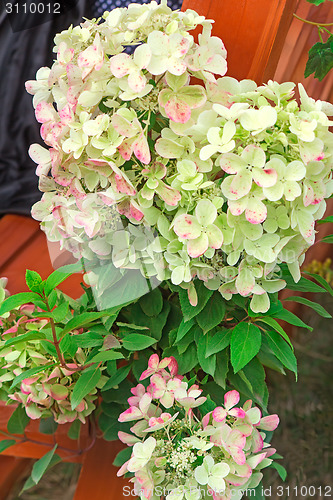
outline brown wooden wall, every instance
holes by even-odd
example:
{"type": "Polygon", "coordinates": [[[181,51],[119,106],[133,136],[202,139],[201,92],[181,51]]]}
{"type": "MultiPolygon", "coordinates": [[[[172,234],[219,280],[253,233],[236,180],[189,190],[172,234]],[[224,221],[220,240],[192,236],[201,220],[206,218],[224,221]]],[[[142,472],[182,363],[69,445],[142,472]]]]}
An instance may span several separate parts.
{"type": "MultiPolygon", "coordinates": [[[[333,70],[320,82],[312,76],[304,79],[304,72],[308,56],[308,52],[312,45],[319,41],[318,32],[316,27],[302,22],[294,18],[289,28],[275,74],[273,79],[279,82],[287,81],[300,82],[303,84],[310,96],[314,98],[333,102],[333,70]]],[[[333,1],[327,1],[319,6],[315,6],[304,0],[297,0],[297,4],[295,12],[298,16],[313,22],[329,23],[333,23],[333,1]]],[[[333,26],[327,28],[333,31],[333,26]]]]}

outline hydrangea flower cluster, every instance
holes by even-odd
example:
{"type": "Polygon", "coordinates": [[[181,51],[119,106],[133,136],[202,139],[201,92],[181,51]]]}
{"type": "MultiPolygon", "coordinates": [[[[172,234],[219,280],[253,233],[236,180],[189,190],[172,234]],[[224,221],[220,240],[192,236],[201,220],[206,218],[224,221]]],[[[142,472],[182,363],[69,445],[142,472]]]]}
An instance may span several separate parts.
{"type": "MultiPolygon", "coordinates": [[[[86,355],[80,347],[73,357],[73,362],[67,364],[65,369],[54,362],[56,358],[47,348],[38,332],[48,323],[46,319],[38,319],[30,317],[36,307],[32,305],[26,305],[17,310],[12,311],[5,320],[0,318],[0,399],[11,400],[22,405],[30,419],[53,417],[55,421],[60,424],[71,422],[77,419],[84,423],[87,416],[91,414],[96,407],[95,403],[97,396],[97,388],[93,389],[88,395],[84,397],[77,407],[73,410],[71,404],[71,396],[77,381],[82,372],[75,371],[79,366],[85,363],[86,355]],[[34,368],[38,373],[28,376],[21,381],[19,388],[11,387],[12,383],[16,377],[21,375],[34,368]]],[[[105,383],[105,376],[99,380],[98,388],[105,383]]]]}
{"type": "Polygon", "coordinates": [[[174,357],[160,359],[156,353],[150,357],[147,370],[142,373],[140,381],[150,377],[150,382],[146,389],[142,383],[131,389],[132,395],[128,400],[129,408],[120,415],[119,422],[137,421],[131,428],[132,434],[119,432],[119,439],[129,446],[133,446],[130,459],[124,463],[118,472],[118,476],[128,472],[135,474],[131,480],[138,495],[145,500],[156,500],[162,495],[168,500],[199,500],[208,494],[216,500],[242,499],[244,489],[257,486],[262,478],[261,469],[271,464],[275,450],[265,443],[265,431],[275,430],[279,422],[277,414],[262,417],[259,408],[252,406],[252,401],[246,401],[243,407],[237,407],[240,397],[236,389],[225,393],[224,406],[218,406],[211,412],[203,412],[199,419],[196,409],[205,403],[206,398],[202,396],[199,386],[195,384],[191,386],[183,377],[177,374],[178,367],[174,357]]]}
{"type": "Polygon", "coordinates": [[[32,94],[37,119],[41,124],[41,135],[49,150],[35,144],[30,147],[30,155],[36,163],[43,197],[33,208],[32,215],[41,222],[50,241],[58,241],[78,257],[110,259],[116,267],[141,270],[147,277],[156,276],[188,289],[195,301],[193,278],[203,280],[209,289],[218,289],[227,301],[234,293],[252,297],[251,307],[254,312],[267,312],[270,303],[268,294],[279,290],[286,285],[278,276],[280,262],[287,263],[295,281],[300,277],[299,268],[307,248],[314,243],[315,222],[325,214],[325,201],[333,192],[332,171],[333,136],[329,129],[333,105],[311,99],[300,84],[301,105],[294,98],[294,84],[289,82],[281,84],[271,81],[259,87],[251,80],[237,81],[226,74],[226,51],[221,39],[211,36],[211,22],[190,9],[185,12],[172,11],[163,0],[160,4],[134,4],[105,13],[104,20],[85,21],[82,25],[64,31],[55,37],[56,60],[51,68],[40,68],[36,81],[27,81],[26,88],[32,94]],[[189,32],[198,26],[203,27],[197,43],[189,32]],[[135,47],[132,55],[123,52],[128,46],[135,47]]]}

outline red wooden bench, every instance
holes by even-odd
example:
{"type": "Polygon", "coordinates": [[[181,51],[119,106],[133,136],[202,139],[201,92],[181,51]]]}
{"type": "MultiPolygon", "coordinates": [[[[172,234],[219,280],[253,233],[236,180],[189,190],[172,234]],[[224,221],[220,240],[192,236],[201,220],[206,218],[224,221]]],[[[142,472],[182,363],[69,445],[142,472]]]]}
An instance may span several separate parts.
{"type": "MultiPolygon", "coordinates": [[[[219,0],[184,0],[183,9],[190,8],[196,10],[210,19],[215,19],[214,33],[222,37],[228,51],[228,74],[240,78],[253,78],[259,83],[273,77],[297,0],[219,0]]],[[[115,500],[123,496],[122,488],[129,482],[116,477],[116,470],[112,463],[115,455],[122,447],[121,443],[105,441],[101,439],[92,442],[88,426],[83,426],[83,435],[79,443],[67,439],[67,425],[59,426],[55,437],[42,434],[38,431],[38,423],[32,422],[28,427],[26,433],[27,441],[18,444],[4,452],[0,457],[0,500],[5,500],[12,484],[25,467],[30,466],[30,459],[40,457],[53,446],[55,438],[59,445],[59,453],[64,460],[82,463],[82,468],[74,500],[115,500]]],[[[24,276],[26,268],[38,271],[44,277],[53,272],[45,236],[40,230],[37,222],[27,217],[8,215],[0,219],[0,276],[6,276],[9,280],[8,287],[12,294],[26,289],[24,276]]],[[[72,277],[62,284],[63,291],[77,297],[80,291],[77,277],[72,277]]],[[[0,405],[0,431],[6,432],[6,425],[12,409],[0,405]]]]}

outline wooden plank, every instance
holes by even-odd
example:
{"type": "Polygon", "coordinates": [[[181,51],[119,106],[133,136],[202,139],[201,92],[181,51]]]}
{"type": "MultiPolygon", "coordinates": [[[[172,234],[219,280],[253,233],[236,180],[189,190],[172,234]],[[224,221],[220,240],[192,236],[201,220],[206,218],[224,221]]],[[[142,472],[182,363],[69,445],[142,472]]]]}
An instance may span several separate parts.
{"type": "Polygon", "coordinates": [[[124,497],[137,498],[134,494],[130,495],[125,493],[132,490],[133,484],[129,480],[122,477],[117,477],[116,475],[118,468],[112,465],[112,464],[117,453],[125,446],[119,442],[108,442],[98,439],[94,447],[85,455],[75,495],[73,500],[89,500],[93,499],[100,500],[118,500],[124,497]]]}
{"type": "Polygon", "coordinates": [[[39,223],[31,218],[17,215],[5,215],[0,221],[1,240],[0,247],[0,269],[6,266],[6,264],[16,253],[21,252],[31,239],[35,235],[39,232],[39,223]]]}
{"type": "Polygon", "coordinates": [[[222,38],[228,52],[228,75],[239,79],[250,78],[261,84],[265,79],[272,78],[283,46],[285,37],[296,5],[296,0],[225,0],[221,2],[214,0],[184,0],[182,10],[189,8],[195,10],[206,17],[215,21],[213,27],[213,34],[222,38]]]}
{"type": "MultiPolygon", "coordinates": [[[[25,458],[32,458],[37,459],[53,448],[55,442],[59,443],[57,453],[66,461],[81,463],[83,455],[95,441],[94,437],[90,435],[90,428],[88,424],[82,426],[80,440],[77,441],[69,439],[67,435],[70,424],[65,424],[59,425],[55,435],[49,435],[39,432],[39,420],[34,420],[29,423],[26,429],[24,440],[4,451],[1,456],[15,456],[25,458]]],[[[4,439],[11,438],[2,433],[8,433],[7,427],[7,423],[11,415],[15,409],[15,405],[5,406],[4,402],[0,401],[0,441],[4,439]]]]}
{"type": "MultiPolygon", "coordinates": [[[[28,217],[13,215],[4,216],[0,221],[0,232],[1,236],[0,249],[0,277],[4,276],[8,278],[8,283],[7,287],[11,294],[26,291],[25,276],[26,269],[34,270],[40,273],[44,280],[54,269],[51,262],[49,250],[45,234],[39,228],[39,223],[28,217]]],[[[73,297],[79,297],[82,293],[82,289],[80,285],[82,278],[81,274],[76,274],[67,279],[59,288],[73,297]]],[[[57,261],[57,267],[69,262],[70,258],[68,253],[60,252],[55,253],[54,246],[52,247],[53,257],[53,261],[57,261]]]]}
{"type": "MultiPolygon", "coordinates": [[[[312,75],[308,78],[304,78],[304,73],[308,57],[308,52],[311,47],[319,41],[317,28],[294,18],[290,26],[281,55],[273,80],[280,82],[286,81],[301,82],[311,97],[332,102],[333,100],[333,71],[330,71],[328,75],[320,82],[312,75]]],[[[296,11],[297,15],[302,18],[314,22],[328,23],[333,21],[333,2],[326,2],[318,6],[311,5],[305,0],[298,0],[296,11]]]]}
{"type": "Polygon", "coordinates": [[[0,500],[6,500],[8,495],[12,489],[17,483],[22,475],[31,467],[32,461],[29,459],[25,459],[14,457],[9,457],[1,455],[0,458],[0,500]]]}

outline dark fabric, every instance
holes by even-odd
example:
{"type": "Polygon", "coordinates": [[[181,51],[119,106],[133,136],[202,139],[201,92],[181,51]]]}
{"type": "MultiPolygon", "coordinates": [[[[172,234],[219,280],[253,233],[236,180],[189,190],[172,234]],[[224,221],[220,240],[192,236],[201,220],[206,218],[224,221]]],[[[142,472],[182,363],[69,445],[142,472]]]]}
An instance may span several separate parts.
{"type": "MultiPolygon", "coordinates": [[[[55,14],[51,20],[49,14],[46,14],[46,21],[35,27],[24,29],[25,18],[23,13],[20,27],[24,28],[14,33],[4,8],[5,2],[1,3],[0,24],[0,214],[10,213],[21,214],[29,214],[32,204],[39,200],[41,196],[37,186],[38,179],[35,174],[36,165],[29,157],[27,151],[30,144],[38,142],[43,145],[39,131],[39,125],[36,121],[32,104],[32,96],[27,93],[24,86],[25,81],[35,79],[36,72],[41,66],[51,66],[54,55],[52,52],[53,40],[56,33],[68,28],[70,24],[77,25],[82,21],[82,17],[91,17],[90,4],[89,0],[78,0],[74,8],[61,15],[55,14]]],[[[30,0],[26,0],[26,4],[30,4],[30,0]]],[[[30,18],[26,15],[27,23],[30,18]]]]}

